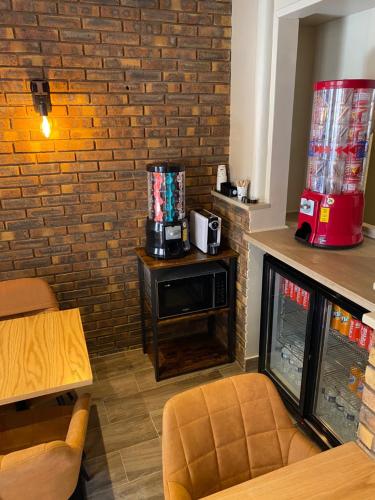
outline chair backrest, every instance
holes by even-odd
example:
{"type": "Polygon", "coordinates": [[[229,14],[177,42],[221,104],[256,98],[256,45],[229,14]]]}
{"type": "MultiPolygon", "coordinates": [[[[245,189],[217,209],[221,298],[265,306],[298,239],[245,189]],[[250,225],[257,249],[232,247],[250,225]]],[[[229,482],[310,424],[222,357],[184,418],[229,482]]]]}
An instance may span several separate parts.
{"type": "MultiPolygon", "coordinates": [[[[279,468],[288,464],[290,445],[296,434],[302,435],[294,426],[272,382],[264,375],[253,373],[231,377],[189,390],[173,397],[166,404],[163,416],[163,468],[164,490],[166,500],[177,498],[196,499],[224,489],[279,468]]],[[[297,436],[296,442],[307,438],[297,436]]],[[[311,449],[309,453],[317,453],[316,449],[311,449]]]]}
{"type": "Polygon", "coordinates": [[[47,282],[40,278],[23,278],[19,279],[4,281],[0,282],[0,319],[8,319],[20,316],[24,316],[46,311],[55,311],[59,309],[58,302],[52,289],[47,282]]]}
{"type": "MultiPolygon", "coordinates": [[[[0,500],[17,500],[22,497],[31,500],[65,500],[71,496],[77,484],[81,463],[81,459],[88,422],[90,396],[86,394],[80,396],[74,406],[70,421],[65,441],[61,440],[48,441],[34,446],[16,451],[0,456],[0,500]]],[[[46,433],[46,423],[42,421],[38,425],[35,420],[35,426],[30,426],[35,432],[48,437],[56,431],[53,421],[48,424],[49,428],[46,433]]],[[[59,407],[65,418],[66,408],[59,407]]]]}

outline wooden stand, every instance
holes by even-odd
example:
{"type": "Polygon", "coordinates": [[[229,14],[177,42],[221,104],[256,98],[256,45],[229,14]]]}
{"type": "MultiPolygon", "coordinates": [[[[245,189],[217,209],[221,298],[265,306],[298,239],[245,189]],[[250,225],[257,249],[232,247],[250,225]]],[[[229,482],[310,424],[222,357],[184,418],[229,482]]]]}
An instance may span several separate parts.
{"type": "Polygon", "coordinates": [[[183,258],[167,260],[158,260],[147,255],[144,248],[137,248],[138,268],[140,292],[142,336],[143,351],[151,356],[157,381],[178,375],[234,361],[235,357],[235,302],[237,253],[230,249],[224,249],[216,256],[207,255],[194,248],[183,258]],[[228,303],[226,307],[191,313],[165,319],[158,319],[156,288],[156,283],[160,272],[173,268],[195,265],[213,261],[225,263],[228,271],[228,282],[227,289],[228,303]],[[149,300],[146,296],[144,276],[146,268],[150,274],[151,293],[149,300]],[[218,322],[225,327],[226,346],[222,343],[216,333],[218,322]],[[203,322],[207,322],[207,331],[203,334],[199,327],[203,322]],[[149,342],[147,332],[148,322],[151,328],[151,342],[149,342]],[[169,331],[166,335],[162,335],[163,328],[169,331]],[[171,333],[170,329],[175,326],[175,332],[171,333]],[[150,322],[146,321],[149,315],[150,322]]]}

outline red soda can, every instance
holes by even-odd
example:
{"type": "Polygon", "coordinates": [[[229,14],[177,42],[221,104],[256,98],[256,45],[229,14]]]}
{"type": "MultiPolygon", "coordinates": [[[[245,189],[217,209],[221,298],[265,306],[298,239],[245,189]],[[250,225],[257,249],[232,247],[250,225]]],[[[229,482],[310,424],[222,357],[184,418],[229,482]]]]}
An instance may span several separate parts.
{"type": "Polygon", "coordinates": [[[358,342],[360,336],[361,326],[361,322],[355,318],[351,318],[350,323],[348,335],[349,340],[353,342],[358,342]]]}
{"type": "Polygon", "coordinates": [[[284,296],[289,296],[289,291],[290,283],[288,279],[284,279],[284,288],[283,293],[284,291],[284,296]]]}
{"type": "Polygon", "coordinates": [[[304,290],[303,297],[303,304],[302,304],[304,309],[307,310],[309,309],[310,297],[310,293],[304,290]]]}
{"type": "Polygon", "coordinates": [[[297,288],[295,284],[291,282],[290,283],[289,292],[289,296],[291,300],[295,301],[296,299],[296,295],[297,291],[296,288],[297,288]]]}
{"type": "Polygon", "coordinates": [[[357,342],[358,345],[363,348],[367,348],[369,341],[368,337],[370,336],[370,328],[362,323],[361,322],[361,326],[359,338],[357,342]]]}
{"type": "Polygon", "coordinates": [[[296,301],[299,305],[303,306],[303,296],[304,290],[300,287],[298,287],[297,290],[296,297],[296,301]]]}
{"type": "Polygon", "coordinates": [[[374,345],[375,341],[375,334],[374,329],[370,328],[369,327],[369,331],[367,347],[369,353],[374,345]]]}

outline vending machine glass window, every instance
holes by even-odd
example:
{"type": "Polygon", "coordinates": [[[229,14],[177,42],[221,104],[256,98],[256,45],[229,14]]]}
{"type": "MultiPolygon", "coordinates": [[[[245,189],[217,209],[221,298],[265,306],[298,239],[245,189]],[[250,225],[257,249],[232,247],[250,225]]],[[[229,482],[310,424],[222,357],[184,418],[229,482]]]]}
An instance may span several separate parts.
{"type": "Polygon", "coordinates": [[[266,360],[266,370],[275,378],[294,401],[299,404],[302,384],[307,330],[310,305],[310,292],[273,270],[273,285],[271,318],[269,316],[270,338],[270,345],[266,360]]]}
{"type": "Polygon", "coordinates": [[[324,336],[320,356],[320,374],[316,390],[314,402],[314,415],[341,443],[355,439],[364,384],[364,373],[368,358],[368,352],[372,344],[372,330],[361,322],[358,318],[336,304],[326,300],[325,312],[324,336]]]}

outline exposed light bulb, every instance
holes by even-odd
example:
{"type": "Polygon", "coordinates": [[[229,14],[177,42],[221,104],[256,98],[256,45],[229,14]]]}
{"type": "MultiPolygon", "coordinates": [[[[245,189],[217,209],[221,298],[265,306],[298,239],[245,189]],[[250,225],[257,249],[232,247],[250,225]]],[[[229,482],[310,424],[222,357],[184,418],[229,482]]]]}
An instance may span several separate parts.
{"type": "Polygon", "coordinates": [[[51,126],[50,124],[47,116],[43,116],[42,119],[41,128],[42,132],[47,139],[50,135],[51,131],[51,126]]]}

